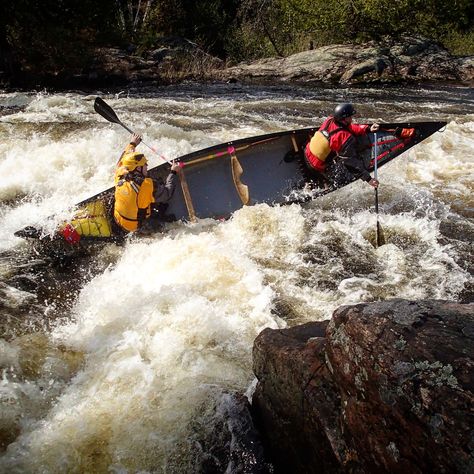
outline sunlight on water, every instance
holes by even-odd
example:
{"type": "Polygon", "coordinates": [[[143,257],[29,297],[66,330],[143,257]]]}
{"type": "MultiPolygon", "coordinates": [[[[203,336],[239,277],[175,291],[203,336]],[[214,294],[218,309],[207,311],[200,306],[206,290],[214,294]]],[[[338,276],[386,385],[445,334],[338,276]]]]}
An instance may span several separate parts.
{"type": "Polygon", "coordinates": [[[474,207],[474,158],[472,151],[474,144],[473,134],[474,122],[462,124],[451,122],[447,127],[441,140],[431,139],[425,146],[418,150],[415,148],[414,153],[416,160],[409,166],[408,175],[411,182],[416,185],[422,185],[432,189],[434,194],[446,202],[451,202],[456,210],[470,209],[472,218],[474,207]]]}
{"type": "MultiPolygon", "coordinates": [[[[152,239],[130,238],[122,247],[110,244],[88,256],[89,268],[55,269],[39,259],[30,245],[12,234],[24,225],[45,224],[47,216],[67,217],[73,204],[110,186],[115,163],[129,138],[128,133],[93,113],[93,97],[74,94],[0,94],[0,232],[0,291],[7,303],[0,307],[0,314],[11,318],[14,334],[15,318],[44,318],[48,323],[0,339],[0,472],[196,472],[207,451],[202,439],[210,439],[216,423],[214,409],[225,391],[246,391],[253,380],[251,354],[254,337],[265,327],[279,327],[328,318],[341,305],[392,298],[424,298],[457,299],[473,280],[466,263],[473,257],[468,245],[474,205],[472,201],[474,116],[468,107],[457,117],[452,107],[462,107],[450,97],[426,91],[426,100],[409,111],[404,90],[393,100],[372,90],[362,91],[286,91],[238,89],[207,95],[191,90],[147,97],[115,96],[105,97],[121,119],[166,157],[173,158],[217,143],[273,131],[314,125],[331,108],[334,99],[352,99],[367,120],[449,120],[446,128],[380,170],[380,220],[388,244],[375,250],[374,190],[361,182],[307,204],[276,207],[261,205],[243,208],[225,223],[202,219],[195,224],[175,223],[152,239]],[[46,297],[60,291],[69,304],[60,310],[46,297]],[[11,279],[21,275],[24,286],[17,289],[11,279]]],[[[144,148],[153,166],[161,162],[144,148]]]]}
{"type": "Polygon", "coordinates": [[[94,446],[94,453],[105,462],[133,469],[153,469],[165,465],[186,433],[186,427],[191,421],[196,407],[207,399],[210,385],[218,384],[224,387],[244,389],[251,382],[250,353],[253,340],[264,327],[277,327],[278,323],[270,311],[273,292],[264,284],[257,266],[236,247],[212,233],[204,232],[198,235],[155,239],[126,246],[117,265],[96,278],[82,291],[74,311],[76,321],[56,329],[52,335],[55,345],[60,343],[73,350],[86,353],[84,369],[78,373],[45,419],[22,437],[4,460],[8,467],[20,455],[26,470],[38,464],[57,472],[64,466],[74,466],[79,471],[91,471],[95,460],[82,455],[94,446]]]}

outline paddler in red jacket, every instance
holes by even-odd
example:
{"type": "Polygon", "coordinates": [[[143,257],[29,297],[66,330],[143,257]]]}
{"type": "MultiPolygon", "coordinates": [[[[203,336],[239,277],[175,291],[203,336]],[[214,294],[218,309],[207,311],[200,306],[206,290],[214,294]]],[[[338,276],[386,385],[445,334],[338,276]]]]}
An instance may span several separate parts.
{"type": "Polygon", "coordinates": [[[144,154],[135,151],[141,140],[141,135],[133,134],[130,142],[125,149],[118,161],[114,179],[115,187],[114,221],[124,232],[132,232],[138,230],[155,230],[159,227],[161,219],[156,204],[161,203],[167,203],[173,195],[176,183],[176,175],[181,169],[178,163],[174,163],[165,183],[160,183],[148,177],[147,160],[144,154]]]}
{"type": "Polygon", "coordinates": [[[352,119],[356,112],[351,103],[341,103],[335,109],[333,115],[327,118],[319,129],[308,143],[305,149],[305,161],[310,170],[317,173],[316,177],[321,177],[335,187],[339,187],[350,182],[355,178],[359,178],[369,183],[374,188],[378,187],[378,181],[371,177],[362,160],[357,154],[357,137],[379,130],[379,125],[375,123],[370,126],[353,124],[352,119]]]}

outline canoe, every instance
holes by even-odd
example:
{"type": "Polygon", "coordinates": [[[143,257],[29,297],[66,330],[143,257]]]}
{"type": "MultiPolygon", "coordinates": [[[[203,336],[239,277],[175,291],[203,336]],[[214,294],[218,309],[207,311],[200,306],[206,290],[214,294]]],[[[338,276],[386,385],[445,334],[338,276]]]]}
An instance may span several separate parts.
{"type": "MultiPolygon", "coordinates": [[[[174,195],[167,209],[167,221],[193,221],[204,218],[225,219],[243,206],[265,203],[272,205],[280,205],[305,202],[337,190],[334,186],[314,188],[313,177],[303,162],[303,149],[318,128],[304,128],[246,138],[220,144],[176,158],[182,163],[182,172],[174,195]]],[[[112,240],[118,237],[112,217],[114,191],[112,187],[77,204],[72,220],[61,225],[53,237],[61,236],[68,242],[75,243],[79,240],[95,241],[112,240]]],[[[378,169],[445,126],[446,122],[385,123],[377,134],[378,169]],[[400,130],[415,129],[411,136],[404,136],[400,130]]],[[[369,166],[369,171],[373,171],[374,133],[365,136],[366,143],[361,143],[360,156],[369,166]]],[[[27,238],[46,238],[43,229],[30,226],[15,232],[16,236],[27,238]]],[[[148,170],[152,178],[165,180],[169,172],[169,164],[165,163],[148,170]]]]}

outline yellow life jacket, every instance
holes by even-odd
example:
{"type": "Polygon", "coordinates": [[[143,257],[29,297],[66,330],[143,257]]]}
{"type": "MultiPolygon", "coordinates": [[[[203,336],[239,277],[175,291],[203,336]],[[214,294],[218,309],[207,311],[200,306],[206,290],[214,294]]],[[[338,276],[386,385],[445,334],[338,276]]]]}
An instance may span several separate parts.
{"type": "Polygon", "coordinates": [[[331,152],[330,144],[329,139],[329,134],[325,131],[317,131],[312,137],[309,145],[311,153],[320,160],[324,162],[328,156],[331,152]]]}
{"type": "Polygon", "coordinates": [[[137,230],[140,220],[149,217],[151,213],[151,209],[150,205],[154,202],[153,192],[154,188],[153,181],[149,178],[145,178],[140,185],[132,180],[127,180],[120,177],[121,169],[116,170],[115,183],[115,196],[114,217],[117,223],[123,228],[128,231],[133,231],[137,230]]]}
{"type": "Polygon", "coordinates": [[[342,130],[342,127],[338,127],[330,132],[327,130],[333,121],[328,121],[324,129],[319,130],[315,133],[310,141],[309,147],[312,154],[316,157],[321,161],[324,162],[331,152],[330,143],[330,137],[341,130],[342,130]]]}

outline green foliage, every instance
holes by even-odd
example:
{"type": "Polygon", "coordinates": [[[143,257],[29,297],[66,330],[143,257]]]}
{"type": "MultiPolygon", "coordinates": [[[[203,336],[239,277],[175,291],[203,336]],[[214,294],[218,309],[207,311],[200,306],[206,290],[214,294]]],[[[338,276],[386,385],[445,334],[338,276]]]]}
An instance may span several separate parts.
{"type": "Polygon", "coordinates": [[[45,71],[51,74],[59,74],[63,71],[78,71],[89,63],[97,46],[134,44],[139,52],[153,46],[166,37],[184,37],[196,43],[205,51],[231,61],[249,60],[270,56],[284,56],[316,46],[337,43],[377,40],[386,36],[396,37],[408,34],[418,34],[438,41],[459,55],[474,54],[474,0],[468,0],[353,0],[64,0],[3,0],[0,4],[0,62],[0,68],[40,74],[45,71]]]}
{"type": "Polygon", "coordinates": [[[155,3],[151,10],[149,18],[143,28],[142,37],[138,39],[139,42],[145,40],[148,44],[152,44],[154,39],[172,36],[184,37],[199,44],[205,50],[222,57],[226,55],[224,47],[225,42],[237,11],[238,0],[162,0],[155,3]]]}
{"type": "Polygon", "coordinates": [[[443,41],[444,46],[449,49],[453,55],[461,56],[470,55],[474,55],[474,29],[469,31],[464,32],[460,32],[453,28],[451,31],[449,31],[443,41]]]}
{"type": "Polygon", "coordinates": [[[456,51],[460,54],[473,54],[472,44],[469,40],[462,49],[462,38],[468,38],[474,24],[474,2],[470,0],[459,0],[452,2],[437,0],[264,0],[246,0],[241,3],[240,14],[240,22],[233,33],[241,46],[240,56],[265,56],[270,53],[284,55],[306,49],[311,41],[316,46],[337,43],[359,42],[379,39],[385,36],[399,37],[409,34],[418,34],[440,42],[448,46],[458,44],[456,51]],[[242,35],[246,41],[241,40],[242,35]]]}
{"type": "Polygon", "coordinates": [[[3,48],[10,51],[14,61],[21,69],[39,74],[46,70],[50,73],[57,74],[66,69],[73,70],[82,66],[87,59],[87,54],[90,47],[103,37],[114,34],[114,26],[109,17],[109,9],[114,0],[104,0],[100,3],[93,0],[45,0],[41,2],[29,0],[15,0],[3,5],[2,12],[3,48]]]}

